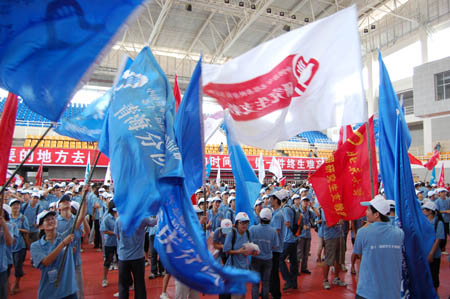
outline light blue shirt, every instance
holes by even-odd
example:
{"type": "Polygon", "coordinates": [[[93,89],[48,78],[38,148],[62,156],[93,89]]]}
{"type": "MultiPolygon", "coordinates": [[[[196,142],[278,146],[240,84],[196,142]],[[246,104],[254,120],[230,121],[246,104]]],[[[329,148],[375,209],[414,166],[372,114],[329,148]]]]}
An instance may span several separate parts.
{"type": "MultiPolygon", "coordinates": [[[[312,223],[316,216],[316,214],[308,208],[307,208],[305,212],[300,205],[300,213],[302,214],[303,220],[304,225],[311,227],[311,223],[312,223]]],[[[311,228],[305,229],[306,228],[302,228],[302,231],[300,235],[299,234],[299,238],[311,239],[311,228]]]]}
{"type": "MultiPolygon", "coordinates": [[[[17,230],[22,229],[29,230],[29,226],[27,217],[26,217],[21,214],[16,218],[10,217],[10,222],[16,226],[17,230]],[[22,218],[23,216],[23,220],[22,222],[22,218]]],[[[18,231],[19,233],[17,237],[15,237],[15,242],[12,247],[12,253],[17,252],[21,250],[22,249],[26,248],[26,245],[23,237],[21,233],[18,231]]]]}
{"type": "Polygon", "coordinates": [[[131,236],[125,236],[122,230],[122,225],[119,216],[116,220],[115,225],[114,232],[118,238],[118,245],[117,249],[118,255],[119,260],[123,261],[132,260],[136,260],[145,257],[144,247],[145,231],[147,226],[154,226],[157,222],[155,218],[145,218],[140,225],[136,230],[131,236]]]}
{"type": "Polygon", "coordinates": [[[232,210],[232,208],[228,207],[225,212],[224,215],[224,219],[228,219],[232,221],[233,225],[235,222],[235,211],[232,210]]]}
{"type": "Polygon", "coordinates": [[[208,218],[211,223],[210,231],[214,232],[219,226],[220,228],[221,220],[224,218],[220,215],[219,211],[214,215],[212,210],[208,210],[208,218]]]}
{"type": "MultiPolygon", "coordinates": [[[[283,217],[284,218],[284,222],[290,222],[291,226],[293,225],[294,219],[294,212],[293,208],[286,206],[285,205],[282,209],[283,217]]],[[[297,239],[296,235],[295,237],[294,235],[291,229],[292,228],[286,228],[284,238],[284,243],[296,243],[297,239]]]]}
{"type": "Polygon", "coordinates": [[[253,212],[254,216],[254,224],[252,225],[256,225],[260,224],[260,217],[255,213],[257,212],[253,212]]]}
{"type": "Polygon", "coordinates": [[[24,215],[28,220],[29,227],[29,231],[32,233],[36,232],[40,232],[39,231],[38,227],[35,227],[36,218],[38,214],[44,210],[40,204],[41,203],[37,203],[33,209],[29,203],[23,205],[23,210],[22,212],[24,215]]]}
{"type": "Polygon", "coordinates": [[[277,232],[278,242],[279,246],[272,251],[280,253],[283,251],[283,244],[286,226],[284,225],[284,221],[283,216],[281,210],[281,208],[280,208],[273,212],[272,217],[270,224],[275,230],[277,232]],[[278,235],[278,231],[279,229],[280,233],[278,235]]]}
{"type": "MultiPolygon", "coordinates": [[[[440,198],[439,198],[433,203],[435,203],[439,211],[450,210],[450,199],[446,198],[448,199],[443,200],[440,198]]],[[[442,213],[442,216],[444,220],[447,224],[450,222],[450,214],[442,213]]]]}
{"type": "MultiPolygon", "coordinates": [[[[437,228],[436,226],[437,216],[435,216],[432,222],[433,228],[436,228],[436,239],[445,240],[445,237],[444,224],[442,221],[438,221],[437,228]]],[[[439,245],[436,250],[434,256],[435,259],[439,259],[441,256],[441,250],[439,245]]]]}
{"type": "MultiPolygon", "coordinates": [[[[83,228],[83,225],[81,225],[80,228],[75,230],[74,233],[74,237],[73,246],[75,249],[74,260],[77,267],[81,265],[81,240],[83,228]]],[[[63,216],[59,215],[57,217],[58,226],[57,227],[57,232],[61,234],[65,233],[67,231],[71,231],[75,220],[75,216],[71,216],[70,220],[66,220],[63,216]]]]}
{"type": "MultiPolygon", "coordinates": [[[[8,267],[8,266],[12,264],[12,257],[11,246],[7,246],[4,237],[4,233],[2,228],[0,228],[0,273],[3,272],[7,271],[8,267]]],[[[19,234],[19,232],[17,228],[14,224],[7,222],[7,225],[11,236],[16,239],[16,238],[19,234]]]]}
{"type": "MultiPolygon", "coordinates": [[[[113,215],[109,213],[107,213],[103,218],[103,219],[100,226],[100,231],[102,232],[109,231],[114,232],[116,219],[115,219],[113,215]]],[[[117,246],[117,239],[116,235],[114,235],[104,234],[105,244],[103,245],[107,246],[111,246],[113,247],[117,246]]]]}
{"type": "Polygon", "coordinates": [[[81,204],[82,196],[80,195],[77,195],[73,196],[72,200],[77,202],[77,203],[81,204]]]}
{"type": "Polygon", "coordinates": [[[358,255],[362,255],[358,282],[356,294],[368,299],[376,299],[380,298],[387,299],[396,299],[400,298],[400,294],[402,274],[402,249],[404,237],[404,232],[399,228],[392,225],[388,222],[374,222],[368,226],[360,229],[357,234],[353,252],[358,255]]]}
{"type": "Polygon", "coordinates": [[[34,267],[41,269],[41,275],[38,293],[38,299],[57,299],[66,297],[77,292],[78,290],[75,277],[75,266],[72,247],[74,246],[74,242],[73,242],[60,252],[58,256],[54,262],[47,266],[42,265],[42,260],[50,254],[64,239],[70,232],[70,230],[61,234],[58,233],[57,237],[53,244],[51,242],[47,242],[44,236],[39,240],[31,244],[30,252],[34,267]],[[63,258],[65,249],[67,252],[67,256],[58,287],[57,288],[54,281],[50,282],[50,277],[54,277],[57,273],[63,258]]]}
{"type": "MultiPolygon", "coordinates": [[[[247,236],[247,232],[245,232],[241,235],[237,230],[233,228],[235,232],[235,242],[233,247],[232,238],[233,234],[232,232],[226,235],[224,246],[224,252],[227,252],[231,250],[238,250],[243,247],[244,244],[250,242],[247,236]]],[[[237,268],[244,269],[249,269],[249,260],[247,256],[242,254],[230,254],[225,265],[230,266],[237,268]]]]}
{"type": "Polygon", "coordinates": [[[255,257],[262,260],[272,260],[272,254],[273,250],[279,248],[279,239],[276,230],[268,224],[260,224],[253,226],[249,229],[251,236],[252,242],[258,245],[260,250],[259,255],[255,257]]]}
{"type": "Polygon", "coordinates": [[[331,239],[340,238],[340,236],[343,236],[343,230],[342,225],[337,224],[331,227],[327,226],[325,215],[322,208],[322,210],[321,210],[323,233],[323,237],[325,241],[331,239]]]}
{"type": "Polygon", "coordinates": [[[49,200],[45,199],[40,199],[38,200],[38,204],[41,208],[41,212],[43,210],[48,210],[49,208],[50,203],[49,200]]]}

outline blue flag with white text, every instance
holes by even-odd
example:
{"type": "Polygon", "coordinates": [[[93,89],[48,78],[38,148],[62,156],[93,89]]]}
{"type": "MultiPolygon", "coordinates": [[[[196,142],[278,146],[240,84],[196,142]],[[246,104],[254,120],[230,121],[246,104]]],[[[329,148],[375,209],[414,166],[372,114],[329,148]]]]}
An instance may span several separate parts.
{"type": "MultiPolygon", "coordinates": [[[[87,142],[97,142],[100,138],[106,113],[113,96],[113,87],[102,96],[91,103],[80,113],[70,118],[65,118],[61,119],[61,123],[54,129],[59,134],[87,142]]],[[[130,67],[134,60],[128,57],[125,62],[122,70],[125,71],[130,67]]],[[[121,77],[123,73],[121,70],[118,76],[121,77]]]]}
{"type": "Polygon", "coordinates": [[[380,53],[379,54],[380,75],[379,98],[379,147],[380,167],[386,198],[396,200],[396,215],[399,220],[399,224],[405,233],[404,248],[404,263],[402,289],[402,298],[433,298],[437,297],[432,281],[427,256],[435,239],[434,228],[422,212],[416,196],[408,153],[411,142],[411,137],[401,108],[380,53]]]}
{"type": "Polygon", "coordinates": [[[434,166],[433,168],[430,180],[430,185],[437,184],[436,177],[436,170],[434,166]]]}
{"type": "Polygon", "coordinates": [[[52,121],[58,121],[75,91],[87,80],[87,76],[94,63],[102,58],[101,54],[114,42],[114,37],[124,23],[137,7],[142,4],[143,0],[115,0],[101,1],[79,0],[41,0],[37,1],[6,1],[1,5],[0,32],[0,87],[20,96],[30,109],[52,121]]]}
{"type": "Polygon", "coordinates": [[[227,111],[225,113],[225,128],[227,135],[228,154],[229,153],[232,170],[236,186],[236,213],[243,212],[247,213],[250,219],[250,224],[255,223],[253,208],[255,202],[259,195],[262,186],[260,182],[241,147],[234,136],[234,130],[231,121],[228,119],[231,117],[227,111]]]}
{"type": "Polygon", "coordinates": [[[174,127],[176,139],[182,156],[183,169],[190,171],[184,180],[185,191],[190,197],[197,189],[201,187],[204,181],[204,149],[203,126],[202,99],[201,68],[201,57],[192,75],[191,80],[184,94],[176,115],[174,127]]]}
{"type": "Polygon", "coordinates": [[[147,46],[139,54],[129,69],[125,71],[114,89],[114,96],[107,114],[99,144],[100,150],[111,159],[111,174],[115,184],[115,193],[114,200],[122,221],[125,233],[131,234],[145,217],[157,214],[162,201],[166,199],[165,195],[160,193],[160,180],[169,177],[183,177],[181,157],[174,134],[173,126],[175,111],[175,102],[170,85],[165,75],[147,46]]]}
{"type": "Polygon", "coordinates": [[[162,204],[157,234],[155,240],[155,246],[167,271],[184,284],[203,293],[215,294],[226,293],[242,294],[246,292],[246,282],[259,282],[259,275],[254,272],[223,266],[214,260],[208,249],[202,228],[191,203],[190,196],[194,191],[202,185],[204,172],[202,124],[201,106],[202,102],[201,89],[201,59],[195,69],[190,82],[177,113],[175,125],[175,132],[182,157],[183,164],[186,174],[186,178],[166,178],[159,181],[160,192],[165,197],[162,204]]]}
{"type": "Polygon", "coordinates": [[[208,164],[206,166],[206,180],[208,180],[210,176],[211,172],[212,165],[211,162],[211,157],[209,157],[208,162],[208,164]]]}

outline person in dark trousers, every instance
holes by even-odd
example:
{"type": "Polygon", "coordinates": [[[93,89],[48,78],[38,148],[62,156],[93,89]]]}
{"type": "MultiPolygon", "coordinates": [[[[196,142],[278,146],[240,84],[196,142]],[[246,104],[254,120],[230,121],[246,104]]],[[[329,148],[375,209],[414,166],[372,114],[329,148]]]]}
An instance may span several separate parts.
{"type": "Polygon", "coordinates": [[[145,258],[144,245],[145,231],[147,226],[155,226],[157,222],[155,218],[145,218],[136,230],[131,236],[125,236],[119,216],[116,220],[114,231],[118,240],[118,249],[119,267],[119,299],[129,299],[129,287],[134,280],[135,298],[140,299],[146,298],[145,277],[145,258]]]}
{"type": "MultiPolygon", "coordinates": [[[[298,260],[297,259],[297,237],[293,233],[292,229],[291,229],[294,224],[294,220],[295,214],[294,210],[287,202],[288,196],[281,195],[279,196],[283,196],[282,202],[286,202],[285,203],[282,209],[283,216],[284,220],[284,224],[286,228],[283,245],[283,251],[280,256],[280,269],[282,276],[285,281],[285,285],[282,290],[297,289],[298,260]],[[285,263],[286,258],[289,258],[290,268],[288,269],[286,262],[285,263]]],[[[280,192],[279,190],[276,194],[280,192]]]]}
{"type": "Polygon", "coordinates": [[[270,292],[273,299],[280,299],[281,297],[280,285],[279,268],[280,255],[283,248],[283,244],[284,236],[286,228],[284,224],[284,220],[280,206],[281,206],[281,200],[274,195],[270,195],[270,202],[273,211],[272,218],[270,224],[276,231],[279,242],[278,241],[279,246],[273,250],[272,255],[272,266],[270,284],[270,292]]]}

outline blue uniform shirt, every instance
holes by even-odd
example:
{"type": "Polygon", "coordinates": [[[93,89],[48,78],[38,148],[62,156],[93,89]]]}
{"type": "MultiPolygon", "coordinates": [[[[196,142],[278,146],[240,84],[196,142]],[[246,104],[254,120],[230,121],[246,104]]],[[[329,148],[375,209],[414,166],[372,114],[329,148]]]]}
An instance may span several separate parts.
{"type": "MultiPolygon", "coordinates": [[[[294,213],[293,208],[291,208],[286,206],[282,208],[283,218],[284,218],[284,222],[290,222],[291,226],[293,225],[294,219],[294,213]]],[[[286,228],[284,238],[284,243],[296,243],[297,239],[296,235],[295,237],[294,235],[291,229],[292,228],[286,228]]]]}
{"type": "MultiPolygon", "coordinates": [[[[312,223],[316,216],[315,213],[308,208],[307,208],[305,212],[300,206],[300,213],[302,214],[303,220],[304,225],[311,227],[311,223],[312,223]]],[[[301,233],[299,236],[299,238],[311,239],[311,228],[307,229],[303,228],[301,233]]]]}
{"type": "Polygon", "coordinates": [[[273,251],[276,252],[281,253],[283,250],[284,238],[286,226],[284,224],[284,219],[282,213],[281,208],[280,208],[273,212],[272,217],[270,224],[275,230],[276,230],[279,241],[278,240],[279,247],[274,249],[273,251]],[[279,229],[280,233],[278,235],[278,231],[279,229]]]}
{"type": "MultiPolygon", "coordinates": [[[[107,213],[104,217],[102,221],[100,226],[100,230],[101,232],[108,231],[114,232],[116,219],[115,219],[113,215],[109,213],[107,213]]],[[[105,244],[103,245],[108,246],[113,246],[111,247],[117,246],[117,239],[116,235],[114,235],[104,234],[105,244]]]]}
{"type": "MultiPolygon", "coordinates": [[[[81,240],[83,228],[83,225],[81,225],[80,228],[75,230],[74,233],[74,237],[73,246],[75,249],[74,257],[75,265],[77,267],[81,265],[81,240]]],[[[57,217],[58,226],[57,227],[57,232],[61,234],[65,233],[66,231],[70,232],[73,226],[75,220],[75,216],[71,216],[70,220],[66,220],[63,216],[59,215],[57,217]]]]}
{"type": "MultiPolygon", "coordinates": [[[[233,232],[226,235],[224,246],[224,252],[227,252],[231,250],[238,250],[243,247],[244,243],[249,243],[250,241],[247,236],[247,234],[245,231],[241,236],[237,230],[233,228],[235,232],[235,242],[233,247],[232,244],[232,240],[233,232]]],[[[247,256],[242,254],[233,254],[229,256],[225,265],[232,266],[236,268],[245,269],[249,269],[249,261],[247,256]]]]}
{"type": "Polygon", "coordinates": [[[40,204],[41,203],[37,203],[33,209],[29,203],[24,205],[23,204],[23,208],[22,212],[27,219],[28,219],[29,229],[30,233],[39,232],[39,231],[38,227],[35,227],[36,218],[38,214],[44,210],[40,204]]]}
{"type": "MultiPolygon", "coordinates": [[[[437,227],[436,228],[436,239],[445,240],[444,223],[441,221],[439,221],[436,227],[437,216],[435,216],[432,222],[433,228],[437,227]]],[[[436,259],[439,259],[441,256],[441,250],[439,245],[434,255],[435,260],[436,259]]]]}
{"type": "Polygon", "coordinates": [[[276,230],[268,224],[259,224],[254,226],[249,229],[253,243],[257,244],[259,246],[260,252],[256,258],[263,260],[272,260],[272,254],[273,250],[279,247],[279,239],[276,230]]]}
{"type": "Polygon", "coordinates": [[[253,212],[254,214],[254,224],[252,225],[256,225],[260,224],[260,217],[255,213],[257,212],[253,212]]]}
{"type": "Polygon", "coordinates": [[[41,212],[43,210],[48,210],[49,208],[50,203],[48,199],[44,198],[38,200],[38,204],[41,208],[41,212]]]}
{"type": "MultiPolygon", "coordinates": [[[[12,264],[12,257],[11,246],[7,246],[6,242],[4,238],[4,233],[2,228],[0,228],[0,273],[3,272],[7,271],[8,267],[8,266],[12,264]]],[[[19,234],[19,232],[17,228],[14,224],[7,222],[7,225],[11,236],[16,239],[19,234]]]]}
{"type": "MultiPolygon", "coordinates": [[[[433,203],[435,203],[439,211],[448,210],[450,210],[450,199],[446,198],[448,199],[443,200],[440,198],[439,198],[433,203]]],[[[442,216],[444,220],[444,222],[448,224],[450,221],[450,214],[442,213],[442,216]]]]}
{"type": "Polygon", "coordinates": [[[331,239],[340,238],[338,237],[343,236],[343,230],[342,225],[337,225],[339,224],[329,227],[326,223],[326,219],[324,213],[322,208],[321,212],[323,231],[323,237],[325,241],[331,239]]]}
{"type": "Polygon", "coordinates": [[[62,234],[58,234],[56,239],[53,243],[46,241],[45,236],[44,236],[39,240],[31,244],[30,251],[34,267],[41,269],[41,275],[38,293],[38,298],[40,299],[63,298],[76,293],[78,290],[75,277],[75,267],[72,246],[73,248],[74,242],[70,243],[66,248],[61,251],[55,261],[51,264],[47,266],[42,265],[41,261],[53,251],[64,239],[70,232],[70,229],[62,234]],[[55,284],[57,273],[63,258],[65,249],[67,251],[67,255],[64,267],[60,279],[57,289],[55,284]]]}
{"type": "MultiPolygon", "coordinates": [[[[11,215],[10,222],[16,226],[17,230],[22,229],[29,230],[29,225],[27,217],[26,217],[21,214],[16,218],[13,218],[11,215]]],[[[15,237],[15,242],[12,247],[12,253],[17,252],[24,248],[26,248],[26,245],[23,237],[20,231],[17,237],[15,237]]]]}
{"type": "Polygon", "coordinates": [[[392,225],[388,222],[375,222],[366,227],[360,229],[357,234],[353,252],[358,255],[362,255],[358,283],[356,292],[359,296],[370,299],[372,298],[395,299],[400,298],[400,294],[402,274],[402,248],[404,237],[404,232],[399,228],[392,225]]]}
{"type": "Polygon", "coordinates": [[[132,260],[136,260],[145,257],[144,248],[145,231],[147,226],[154,226],[157,222],[155,218],[145,218],[140,225],[136,230],[133,235],[129,236],[125,236],[122,230],[122,227],[119,216],[116,220],[115,225],[114,232],[118,238],[118,244],[117,248],[118,256],[119,260],[123,261],[132,260]]]}
{"type": "Polygon", "coordinates": [[[225,212],[224,215],[224,219],[228,219],[232,221],[233,225],[235,222],[235,211],[233,210],[229,207],[228,207],[225,212]]]}
{"type": "Polygon", "coordinates": [[[218,212],[214,215],[212,211],[213,210],[208,210],[208,218],[211,223],[210,231],[214,232],[219,226],[220,228],[221,220],[223,219],[222,215],[218,212]]]}

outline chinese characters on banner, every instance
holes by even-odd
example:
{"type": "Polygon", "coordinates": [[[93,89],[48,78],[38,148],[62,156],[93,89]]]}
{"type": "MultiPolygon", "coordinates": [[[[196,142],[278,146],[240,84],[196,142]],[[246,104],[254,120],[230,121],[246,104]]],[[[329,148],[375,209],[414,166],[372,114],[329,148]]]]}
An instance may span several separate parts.
{"type": "MultiPolygon", "coordinates": [[[[51,148],[38,148],[30,157],[25,165],[40,165],[42,160],[45,166],[78,166],[85,167],[87,162],[88,153],[91,152],[91,158],[95,150],[81,149],[51,148]]],[[[290,157],[276,157],[283,171],[316,171],[325,162],[325,158],[290,157]]],[[[211,158],[211,169],[218,169],[219,165],[222,170],[231,170],[231,163],[228,155],[205,155],[205,166],[211,158]]],[[[25,147],[12,147],[10,151],[9,164],[19,164],[25,157],[31,148],[25,147]]],[[[253,169],[258,170],[259,156],[247,156],[248,159],[253,169]]],[[[99,159],[98,166],[103,167],[107,167],[109,160],[106,156],[102,154],[99,159]]],[[[267,169],[270,165],[271,157],[263,157],[267,169]]]]}
{"type": "Polygon", "coordinates": [[[354,220],[363,216],[367,207],[359,205],[361,201],[370,201],[372,198],[369,154],[367,141],[370,140],[372,160],[372,175],[374,196],[377,194],[378,185],[376,155],[373,128],[373,117],[369,120],[370,134],[367,134],[367,125],[363,125],[355,132],[312,176],[310,180],[320,204],[324,211],[328,226],[336,224],[340,219],[347,220],[354,220]]]}
{"type": "MultiPolygon", "coordinates": [[[[92,149],[77,149],[55,148],[37,148],[30,156],[25,165],[39,165],[42,163],[46,166],[75,166],[86,167],[89,152],[91,153],[91,157],[95,156],[99,151],[92,149]]],[[[10,151],[9,160],[9,164],[20,164],[27,154],[32,149],[27,147],[12,147],[10,151]]],[[[109,162],[108,158],[102,154],[99,159],[97,166],[102,167],[107,167],[109,162]]]]}

